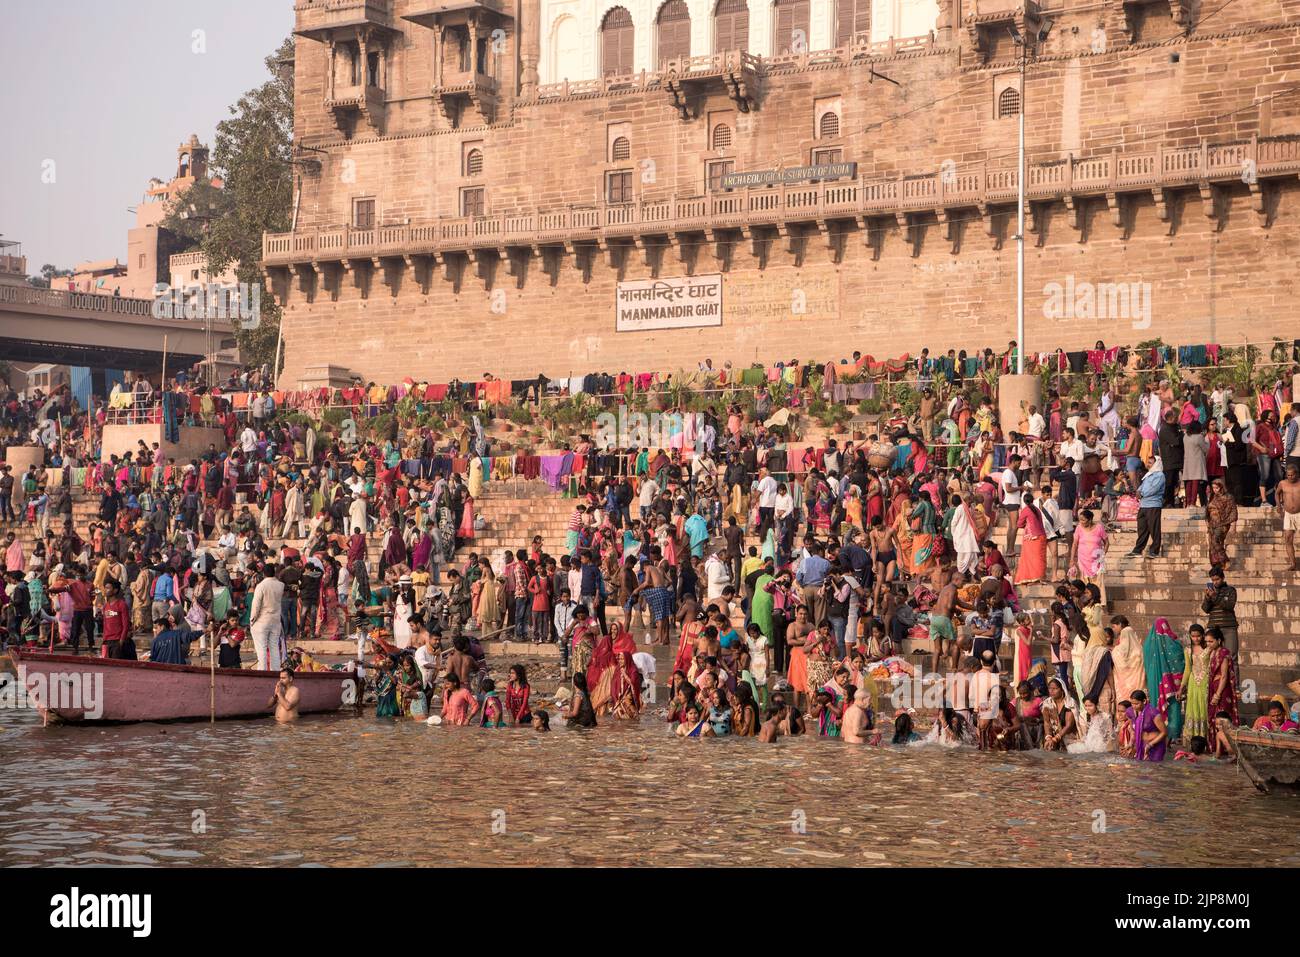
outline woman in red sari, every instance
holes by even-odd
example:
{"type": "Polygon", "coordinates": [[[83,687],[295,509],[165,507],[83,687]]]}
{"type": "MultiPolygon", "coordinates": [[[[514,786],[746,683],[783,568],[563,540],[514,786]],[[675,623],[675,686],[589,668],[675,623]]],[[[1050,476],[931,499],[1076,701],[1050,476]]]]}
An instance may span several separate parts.
{"type": "Polygon", "coordinates": [[[706,622],[701,619],[693,619],[684,623],[681,632],[678,650],[675,657],[673,670],[688,674],[691,665],[694,660],[697,639],[705,627],[706,622]]]}
{"type": "Polygon", "coordinates": [[[641,684],[642,676],[633,658],[637,651],[635,642],[627,628],[620,623],[615,625],[612,634],[612,643],[614,655],[613,677],[611,683],[611,696],[615,718],[637,719],[642,709],[641,684]]]}
{"type": "Polygon", "coordinates": [[[884,511],[884,505],[881,480],[874,470],[869,476],[867,489],[864,490],[865,503],[862,521],[864,528],[870,528],[875,517],[880,516],[883,521],[884,511]]]}
{"type": "Polygon", "coordinates": [[[1237,697],[1237,677],[1236,664],[1230,650],[1225,647],[1221,630],[1217,627],[1210,627],[1206,634],[1209,657],[1209,670],[1207,704],[1207,711],[1212,727],[1220,713],[1226,713],[1233,727],[1240,725],[1237,697]]]}
{"type": "Polygon", "coordinates": [[[611,690],[614,655],[611,635],[597,635],[591,658],[586,669],[586,680],[591,706],[598,717],[609,714],[612,710],[611,690]]]}

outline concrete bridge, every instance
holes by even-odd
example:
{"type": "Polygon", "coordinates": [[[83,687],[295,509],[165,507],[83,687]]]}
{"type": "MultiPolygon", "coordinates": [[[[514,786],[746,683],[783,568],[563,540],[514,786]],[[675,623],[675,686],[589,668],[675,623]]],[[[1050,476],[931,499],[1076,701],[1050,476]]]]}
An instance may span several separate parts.
{"type": "Polygon", "coordinates": [[[235,345],[230,319],[155,319],[153,300],[46,289],[17,284],[0,286],[0,359],[137,370],[148,373],[162,369],[164,350],[168,369],[185,368],[220,350],[235,345]]]}

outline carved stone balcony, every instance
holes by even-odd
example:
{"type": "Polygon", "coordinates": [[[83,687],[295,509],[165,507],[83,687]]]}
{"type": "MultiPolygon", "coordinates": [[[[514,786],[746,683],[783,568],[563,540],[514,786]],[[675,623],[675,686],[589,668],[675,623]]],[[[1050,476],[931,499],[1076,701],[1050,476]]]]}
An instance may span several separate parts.
{"type": "Polygon", "coordinates": [[[762,64],[760,57],[739,50],[692,57],[684,57],[665,61],[660,65],[659,78],[672,104],[683,120],[692,117],[691,105],[693,98],[706,92],[722,91],[734,102],[740,112],[747,112],[751,109],[762,64]]]}
{"type": "Polygon", "coordinates": [[[336,126],[345,134],[356,132],[359,123],[364,123],[373,133],[382,134],[386,115],[385,92],[378,86],[337,87],[327,94],[325,105],[334,114],[336,126]]]}
{"type": "Polygon", "coordinates": [[[306,38],[324,42],[344,36],[354,35],[359,31],[382,34],[400,33],[393,23],[390,7],[391,0],[304,0],[295,6],[296,22],[295,34],[306,38]]]}
{"type": "Polygon", "coordinates": [[[431,28],[439,23],[464,22],[475,14],[491,14],[504,19],[514,20],[513,10],[502,0],[422,0],[417,6],[416,10],[403,15],[403,19],[431,28]]]}

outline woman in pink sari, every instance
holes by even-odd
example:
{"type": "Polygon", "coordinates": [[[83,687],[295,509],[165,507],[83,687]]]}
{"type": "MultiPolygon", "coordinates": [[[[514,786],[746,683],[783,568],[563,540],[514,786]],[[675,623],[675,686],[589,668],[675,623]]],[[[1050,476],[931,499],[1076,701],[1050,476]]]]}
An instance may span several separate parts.
{"type": "Polygon", "coordinates": [[[1089,508],[1079,512],[1080,523],[1075,527],[1069,564],[1071,569],[1077,570],[1078,577],[1086,583],[1097,585],[1101,595],[1101,605],[1106,606],[1107,600],[1104,580],[1105,568],[1105,557],[1109,542],[1108,535],[1103,525],[1095,520],[1094,514],[1089,508]]]}
{"type": "Polygon", "coordinates": [[[475,538],[474,521],[474,500],[471,496],[466,495],[464,503],[463,517],[459,528],[456,534],[457,540],[471,541],[475,538]]]}

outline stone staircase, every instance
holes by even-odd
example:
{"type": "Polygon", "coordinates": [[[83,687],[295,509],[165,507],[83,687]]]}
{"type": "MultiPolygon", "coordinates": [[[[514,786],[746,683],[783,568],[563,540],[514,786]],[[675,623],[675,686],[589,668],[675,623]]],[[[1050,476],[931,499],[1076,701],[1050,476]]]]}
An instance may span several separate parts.
{"type": "MultiPolygon", "coordinates": [[[[1282,541],[1280,513],[1256,508],[1241,508],[1237,528],[1229,540],[1227,581],[1236,587],[1241,679],[1255,682],[1260,698],[1280,693],[1291,694],[1285,686],[1300,677],[1300,576],[1290,569],[1282,541]]],[[[1206,525],[1202,509],[1167,510],[1162,517],[1163,541],[1159,558],[1127,557],[1136,541],[1136,528],[1129,522],[1112,534],[1106,579],[1110,613],[1125,615],[1139,635],[1145,635],[1156,618],[1165,617],[1180,636],[1194,622],[1206,623],[1200,605],[1210,566],[1206,525]]],[[[1036,585],[1020,589],[1021,602],[1042,611],[1051,603],[1054,586],[1036,585]]]]}
{"type": "MultiPolygon", "coordinates": [[[[1243,507],[1228,549],[1231,560],[1227,581],[1237,587],[1242,679],[1255,682],[1260,698],[1287,691],[1286,684],[1300,677],[1300,576],[1289,569],[1282,542],[1281,520],[1278,512],[1243,507]]],[[[1144,635],[1154,620],[1165,616],[1179,635],[1193,622],[1205,620],[1199,604],[1209,569],[1208,544],[1203,510],[1167,510],[1163,517],[1163,548],[1159,558],[1128,558],[1136,538],[1135,526],[1125,523],[1113,534],[1108,561],[1107,587],[1110,612],[1125,614],[1139,634],[1144,635]]],[[[488,481],[475,504],[485,526],[456,553],[457,564],[463,564],[472,553],[497,559],[505,549],[528,548],[534,535],[541,535],[545,552],[564,555],[568,520],[575,503],[538,480],[488,481]]],[[[1043,622],[1053,597],[1054,585],[1040,584],[1020,588],[1021,601],[1043,622]]],[[[97,500],[74,496],[74,524],[84,536],[88,524],[97,519],[97,500]]],[[[674,649],[650,648],[660,663],[660,683],[666,680],[674,649]]],[[[33,529],[27,525],[16,530],[29,556],[36,536],[33,529]]],[[[376,532],[370,536],[369,555],[373,568],[378,565],[381,537],[376,532]]],[[[821,445],[828,436],[819,429],[808,431],[807,443],[821,445]]],[[[606,614],[612,619],[622,615],[618,606],[610,606],[606,614]]],[[[993,537],[1001,543],[1005,533],[999,527],[993,537]]],[[[1046,654],[1046,646],[1035,647],[1034,655],[1046,654]]],[[[1064,548],[1059,562],[1064,575],[1064,548]]],[[[301,546],[304,542],[290,540],[287,544],[301,546]]]]}

